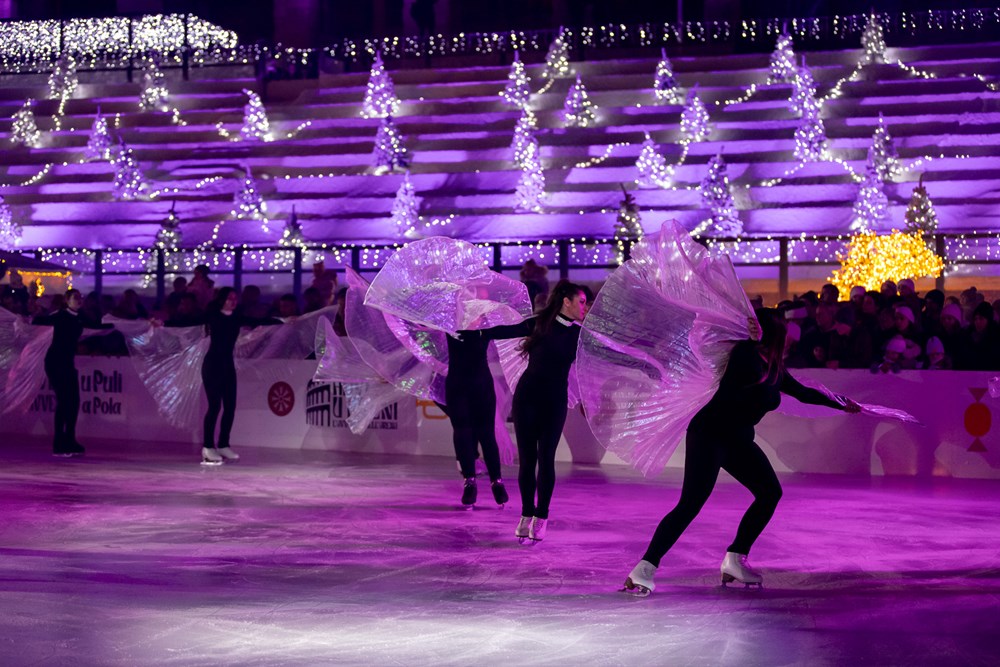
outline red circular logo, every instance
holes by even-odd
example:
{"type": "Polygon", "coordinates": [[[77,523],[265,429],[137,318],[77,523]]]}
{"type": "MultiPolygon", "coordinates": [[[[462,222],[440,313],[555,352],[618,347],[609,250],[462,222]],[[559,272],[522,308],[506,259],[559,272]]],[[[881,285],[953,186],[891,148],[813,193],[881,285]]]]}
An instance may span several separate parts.
{"type": "Polygon", "coordinates": [[[269,390],[267,397],[268,405],[271,410],[276,416],[283,417],[289,414],[293,409],[295,402],[295,395],[291,386],[287,382],[279,381],[272,385],[269,390]]]}

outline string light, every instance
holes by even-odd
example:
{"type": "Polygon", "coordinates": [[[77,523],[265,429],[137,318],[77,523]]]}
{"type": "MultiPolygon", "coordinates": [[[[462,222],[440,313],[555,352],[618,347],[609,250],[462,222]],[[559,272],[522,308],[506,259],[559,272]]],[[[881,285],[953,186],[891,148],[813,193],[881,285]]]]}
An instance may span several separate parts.
{"type": "Polygon", "coordinates": [[[588,127],[596,122],[596,112],[597,108],[589,99],[584,85],[578,73],[575,83],[570,88],[564,103],[563,114],[564,126],[569,127],[588,127]]]}
{"type": "Polygon", "coordinates": [[[897,150],[885,124],[883,116],[880,111],[877,125],[873,133],[871,151],[870,155],[879,177],[884,181],[890,181],[898,177],[902,170],[897,150]]]}
{"type": "Polygon", "coordinates": [[[911,234],[918,234],[924,237],[937,232],[938,222],[936,211],[923,182],[924,174],[921,174],[918,184],[911,193],[911,198],[904,216],[906,223],[906,231],[911,234]]]}
{"type": "Polygon", "coordinates": [[[796,62],[792,37],[785,31],[778,37],[775,48],[771,55],[768,84],[782,83],[790,83],[797,75],[796,62]]]}
{"type": "Polygon", "coordinates": [[[112,156],[112,149],[113,141],[108,126],[107,121],[98,108],[97,114],[92,125],[84,157],[85,161],[107,160],[110,161],[112,156]]]}
{"type": "Polygon", "coordinates": [[[383,118],[396,115],[401,101],[396,97],[392,80],[385,68],[380,52],[376,51],[370,74],[362,107],[361,115],[366,118],[383,118]]]}
{"type": "Polygon", "coordinates": [[[869,149],[865,175],[860,187],[857,198],[852,208],[852,221],[849,228],[853,231],[870,231],[875,229],[879,223],[888,218],[888,200],[883,190],[883,181],[876,163],[873,149],[869,149]]]}
{"type": "MultiPolygon", "coordinates": [[[[569,63],[568,56],[567,31],[561,27],[558,33],[550,45],[546,55],[543,70],[541,74],[542,78],[550,80],[548,85],[551,85],[552,80],[559,78],[564,78],[570,76],[572,72],[569,63]]],[[[539,94],[544,91],[540,90],[539,94]]]]}
{"type": "Polygon", "coordinates": [[[279,244],[284,247],[293,248],[305,248],[307,244],[304,238],[303,230],[298,220],[294,205],[291,214],[286,222],[279,240],[279,244]]]}
{"type": "Polygon", "coordinates": [[[243,123],[239,135],[240,140],[247,141],[271,141],[270,127],[266,111],[258,94],[248,89],[243,89],[243,93],[247,95],[248,101],[244,107],[244,114],[243,123]]]}
{"type": "Polygon", "coordinates": [[[635,198],[622,185],[623,198],[620,204],[615,229],[614,240],[617,248],[615,260],[619,265],[626,260],[626,244],[631,244],[637,242],[643,238],[643,229],[641,225],[641,218],[635,198]]]}
{"type": "Polygon", "coordinates": [[[0,196],[0,249],[7,250],[13,250],[20,242],[23,230],[21,226],[13,220],[13,215],[9,205],[6,204],[2,196],[0,196]]]}
{"type": "Polygon", "coordinates": [[[655,98],[659,104],[664,104],[679,105],[684,103],[685,97],[674,76],[672,65],[666,53],[666,48],[661,48],[661,58],[657,65],[654,77],[654,82],[653,89],[655,98]]]}
{"type": "Polygon", "coordinates": [[[63,53],[55,62],[53,70],[48,79],[49,92],[48,97],[52,99],[66,100],[72,96],[79,84],[75,63],[70,53],[63,53]]]}
{"type": "Polygon", "coordinates": [[[648,132],[646,132],[642,148],[636,162],[636,167],[639,173],[639,177],[635,182],[641,187],[654,187],[667,188],[671,187],[672,170],[667,165],[665,157],[660,153],[648,132]]]}
{"type": "Polygon", "coordinates": [[[116,200],[125,200],[129,201],[143,198],[149,188],[138,163],[134,157],[131,148],[127,146],[123,139],[119,139],[119,143],[113,155],[112,161],[115,171],[113,186],[113,195],[116,200]]]}
{"type": "Polygon", "coordinates": [[[709,115],[696,90],[692,90],[688,95],[687,103],[681,115],[680,124],[680,131],[683,139],[689,142],[698,142],[706,140],[711,133],[711,128],[709,122],[709,115]]]}
{"type": "Polygon", "coordinates": [[[139,106],[142,111],[167,111],[169,107],[169,93],[165,85],[165,77],[152,56],[144,60],[143,71],[143,87],[140,95],[139,106]]]}
{"type": "Polygon", "coordinates": [[[621,147],[632,146],[631,142],[617,142],[608,145],[600,156],[596,156],[585,161],[574,164],[572,168],[577,169],[581,169],[593,167],[599,165],[609,158],[614,150],[621,147]]]}
{"type": "Polygon", "coordinates": [[[417,227],[420,221],[419,212],[420,199],[417,195],[409,179],[409,172],[406,172],[396,193],[391,212],[392,221],[396,228],[397,236],[412,240],[420,237],[417,227]]]}
{"type": "Polygon", "coordinates": [[[508,76],[508,80],[504,90],[499,93],[500,96],[507,105],[516,107],[526,109],[531,95],[530,86],[530,80],[526,73],[523,62],[520,60],[518,51],[515,50],[514,57],[508,76]]]}
{"type": "Polygon", "coordinates": [[[712,236],[730,237],[743,235],[743,228],[734,200],[727,173],[726,163],[720,154],[711,158],[708,164],[708,172],[699,189],[704,206],[710,210],[711,216],[695,229],[691,234],[700,235],[710,231],[712,236]]]}
{"type": "Polygon", "coordinates": [[[545,195],[545,177],[542,169],[539,151],[536,143],[527,145],[525,153],[524,163],[515,192],[515,209],[521,211],[530,211],[538,213],[542,211],[542,201],[545,195]]]}
{"type": "Polygon", "coordinates": [[[539,143],[535,135],[536,121],[534,114],[528,107],[522,109],[522,114],[515,126],[511,146],[515,166],[524,169],[527,163],[530,151],[537,155],[540,150],[539,143]]]}
{"type": "Polygon", "coordinates": [[[12,124],[10,140],[12,144],[24,146],[31,148],[37,148],[41,142],[41,135],[36,123],[32,107],[35,100],[28,98],[21,108],[16,112],[12,118],[12,124]]]}
{"type": "Polygon", "coordinates": [[[374,165],[373,174],[382,175],[397,169],[405,169],[409,164],[406,149],[403,144],[403,137],[394,122],[392,116],[387,116],[382,119],[374,141],[373,155],[374,165]]]}
{"type": "Polygon", "coordinates": [[[794,151],[794,157],[801,162],[817,162],[826,160],[829,155],[829,147],[824,124],[821,118],[822,105],[814,99],[806,105],[799,125],[796,129],[794,135],[795,146],[794,151]]]}

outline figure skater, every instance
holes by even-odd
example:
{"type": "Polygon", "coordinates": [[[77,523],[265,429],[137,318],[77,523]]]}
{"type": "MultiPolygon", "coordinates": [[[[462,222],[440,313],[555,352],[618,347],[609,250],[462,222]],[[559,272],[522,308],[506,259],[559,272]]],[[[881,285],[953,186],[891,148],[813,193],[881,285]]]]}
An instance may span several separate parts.
{"type": "Polygon", "coordinates": [[[80,312],[82,301],[81,291],[71,288],[65,294],[64,307],[54,314],[37,318],[33,323],[53,326],[53,339],[45,355],[44,366],[47,379],[55,394],[56,403],[54,419],[53,455],[63,457],[82,456],[86,449],[76,440],[76,427],[80,405],[79,374],[75,366],[76,351],[84,329],[113,330],[113,325],[92,321],[80,312]]]}
{"type": "Polygon", "coordinates": [[[584,318],[587,298],[582,287],[562,279],[552,290],[543,309],[520,325],[484,330],[484,337],[490,339],[501,336],[512,338],[517,331],[526,336],[522,349],[529,362],[517,385],[513,397],[513,415],[519,460],[518,482],[522,504],[522,513],[514,534],[522,544],[533,544],[545,538],[550,503],[555,483],[555,455],[566,417],[568,402],[568,375],[576,354],[580,330],[579,322],[584,318]]]}
{"type": "Polygon", "coordinates": [[[268,318],[262,319],[247,318],[239,309],[237,293],[230,287],[221,288],[206,310],[205,326],[210,339],[209,348],[204,359],[201,372],[205,391],[208,401],[208,408],[204,418],[204,436],[202,454],[202,465],[221,465],[224,460],[237,461],[241,457],[230,447],[230,436],[235,416],[237,392],[237,377],[233,354],[242,327],[269,324],[281,324],[280,320],[268,318]],[[221,410],[218,440],[215,439],[215,429],[221,410]]]}
{"type": "Polygon", "coordinates": [[[748,565],[747,557],[754,542],[768,523],[782,494],[780,483],[766,456],[754,440],[754,426],[769,412],[778,407],[783,392],[805,403],[822,405],[852,413],[861,412],[861,407],[852,400],[842,397],[832,398],[817,389],[805,387],[788,374],[782,363],[786,327],[773,310],[757,310],[759,326],[750,319],[751,339],[739,342],[732,350],[718,389],[710,400],[692,419],[687,429],[686,454],[681,495],[674,509],[661,520],[643,557],[626,579],[623,591],[644,597],[654,590],[653,578],[662,558],[697,515],[713,490],[720,469],[727,471],[753,494],[754,500],[740,522],[735,539],[728,548],[721,566],[722,584],[736,580],[748,585],[762,583],[762,576],[748,565]]]}

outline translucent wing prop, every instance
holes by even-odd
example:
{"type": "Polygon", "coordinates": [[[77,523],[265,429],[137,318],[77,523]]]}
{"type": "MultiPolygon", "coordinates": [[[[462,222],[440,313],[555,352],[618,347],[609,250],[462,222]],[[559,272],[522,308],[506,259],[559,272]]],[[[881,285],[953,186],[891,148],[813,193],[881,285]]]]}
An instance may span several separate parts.
{"type": "Polygon", "coordinates": [[[331,306],[301,316],[279,325],[260,326],[241,333],[234,351],[234,359],[305,359],[315,352],[316,337],[323,321],[330,322],[336,316],[337,308],[331,306]]]}
{"type": "MultiPolygon", "coordinates": [[[[783,398],[777,412],[798,417],[814,418],[843,415],[843,412],[824,406],[801,403],[793,399],[783,398]]],[[[884,419],[889,419],[924,426],[918,419],[906,411],[877,404],[859,403],[862,414],[884,419]]],[[[817,381],[796,377],[798,381],[805,386],[815,388],[842,405],[846,404],[845,398],[835,393],[817,381]]]]}
{"type": "Polygon", "coordinates": [[[373,418],[388,406],[406,397],[404,393],[382,378],[360,355],[350,338],[336,336],[328,320],[321,320],[321,328],[317,331],[316,348],[319,363],[313,379],[319,382],[338,382],[343,385],[348,411],[347,423],[353,434],[360,434],[364,432],[373,418]]]}
{"type": "Polygon", "coordinates": [[[372,282],[365,298],[365,304],[410,322],[453,334],[462,329],[479,329],[519,323],[533,313],[525,285],[491,270],[485,265],[483,249],[467,242],[444,237],[433,237],[410,243],[392,255],[372,282]]]}
{"type": "Polygon", "coordinates": [[[158,411],[168,423],[183,430],[192,431],[198,427],[201,417],[202,377],[201,369],[210,341],[203,326],[173,328],[169,327],[155,327],[147,322],[115,321],[115,326],[123,333],[135,371],[158,406],[158,411]]]}
{"type": "Polygon", "coordinates": [[[0,308],[0,397],[3,401],[3,412],[8,413],[26,411],[45,382],[44,358],[53,338],[53,328],[48,326],[36,326],[28,324],[24,319],[0,308]]]}
{"type": "Polygon", "coordinates": [[[716,389],[734,342],[749,337],[748,318],[755,317],[728,257],[711,257],[677,222],[667,222],[657,237],[648,237],[633,249],[632,257],[609,277],[584,321],[576,361],[581,398],[594,436],[609,450],[647,474],[661,470],[681,440],[691,417],[707,403],[716,389]]]}
{"type": "Polygon", "coordinates": [[[444,376],[416,357],[394,334],[387,323],[386,316],[380,311],[364,304],[364,299],[369,283],[350,268],[346,269],[348,288],[345,309],[345,322],[347,331],[361,358],[373,368],[380,376],[405,393],[444,404],[444,376]]]}
{"type": "Polygon", "coordinates": [[[512,388],[508,384],[502,369],[496,344],[502,341],[494,341],[487,349],[487,356],[491,371],[496,399],[496,407],[494,419],[495,435],[497,440],[502,462],[507,465],[513,464],[516,449],[506,425],[512,406],[512,388]]]}

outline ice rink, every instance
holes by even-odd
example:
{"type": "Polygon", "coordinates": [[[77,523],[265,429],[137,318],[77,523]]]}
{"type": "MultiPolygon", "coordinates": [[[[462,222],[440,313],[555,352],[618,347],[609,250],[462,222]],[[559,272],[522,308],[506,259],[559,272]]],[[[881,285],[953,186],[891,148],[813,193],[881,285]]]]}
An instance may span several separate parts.
{"type": "MultiPolygon", "coordinates": [[[[1000,483],[978,480],[781,476],[786,493],[770,526],[754,548],[750,561],[765,577],[763,591],[720,587],[718,566],[750,495],[724,474],[713,498],[659,569],[655,594],[638,600],[617,592],[659,520],[679,495],[678,470],[649,481],[623,466],[583,467],[560,464],[548,539],[534,547],[520,547],[512,535],[520,507],[495,508],[486,479],[480,482],[480,503],[473,512],[460,509],[461,480],[451,459],[243,448],[243,461],[216,468],[200,467],[194,447],[129,448],[83,439],[90,449],[85,459],[54,459],[42,441],[8,441],[1,445],[2,469],[0,665],[877,665],[995,665],[1000,620],[1000,483]]],[[[508,467],[508,489],[516,497],[516,469],[508,467]]]]}

